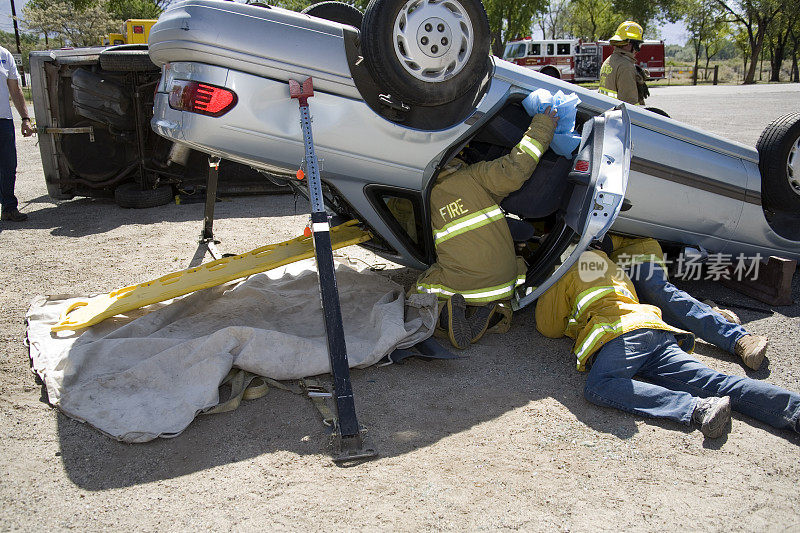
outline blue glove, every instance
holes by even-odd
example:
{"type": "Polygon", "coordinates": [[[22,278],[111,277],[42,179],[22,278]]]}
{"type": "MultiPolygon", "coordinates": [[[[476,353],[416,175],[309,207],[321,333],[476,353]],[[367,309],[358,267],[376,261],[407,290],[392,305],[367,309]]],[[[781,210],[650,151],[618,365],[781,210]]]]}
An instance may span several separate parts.
{"type": "Polygon", "coordinates": [[[580,143],[581,136],[573,132],[575,125],[577,106],[581,101],[575,93],[565,94],[560,90],[553,94],[545,89],[539,89],[529,94],[521,103],[530,116],[546,112],[547,107],[552,107],[556,112],[558,120],[553,139],[550,144],[550,148],[556,153],[569,158],[580,143]]]}

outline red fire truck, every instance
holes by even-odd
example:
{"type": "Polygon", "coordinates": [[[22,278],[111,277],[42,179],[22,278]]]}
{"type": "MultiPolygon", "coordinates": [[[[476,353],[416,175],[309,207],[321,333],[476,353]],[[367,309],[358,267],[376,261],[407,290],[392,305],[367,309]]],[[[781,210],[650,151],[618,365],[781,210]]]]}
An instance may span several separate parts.
{"type": "MultiPolygon", "coordinates": [[[[577,82],[598,80],[600,67],[605,59],[612,53],[613,47],[608,41],[586,42],[576,39],[538,40],[528,38],[511,41],[507,44],[503,55],[503,59],[541,72],[560,79],[577,82]]],[[[665,77],[665,53],[663,41],[648,40],[642,43],[640,51],[636,54],[637,64],[650,72],[651,79],[659,79],[665,77]]]]}

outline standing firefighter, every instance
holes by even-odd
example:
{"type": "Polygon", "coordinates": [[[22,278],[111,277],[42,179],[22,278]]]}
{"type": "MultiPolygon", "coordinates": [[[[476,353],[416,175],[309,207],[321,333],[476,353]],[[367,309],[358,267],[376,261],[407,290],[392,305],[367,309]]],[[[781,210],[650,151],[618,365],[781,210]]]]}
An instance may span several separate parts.
{"type": "Polygon", "coordinates": [[[645,81],[647,75],[645,71],[636,65],[635,54],[639,49],[643,39],[643,29],[638,23],[631,21],[625,21],[617,28],[616,33],[608,40],[614,47],[614,51],[604,62],[600,70],[599,92],[634,105],[643,105],[649,94],[645,81]]]}
{"type": "Polygon", "coordinates": [[[446,330],[451,343],[457,348],[462,349],[477,341],[486,331],[498,308],[508,321],[511,312],[507,306],[499,307],[496,302],[510,299],[516,286],[525,280],[526,268],[522,259],[517,257],[509,229],[499,203],[506,196],[520,188],[531,175],[552,140],[557,119],[555,111],[548,107],[546,113],[533,116],[529,129],[509,154],[494,160],[468,165],[456,158],[440,173],[431,193],[431,217],[437,262],[422,274],[416,284],[416,291],[437,294],[441,301],[446,300],[440,319],[441,330],[446,330]]]}

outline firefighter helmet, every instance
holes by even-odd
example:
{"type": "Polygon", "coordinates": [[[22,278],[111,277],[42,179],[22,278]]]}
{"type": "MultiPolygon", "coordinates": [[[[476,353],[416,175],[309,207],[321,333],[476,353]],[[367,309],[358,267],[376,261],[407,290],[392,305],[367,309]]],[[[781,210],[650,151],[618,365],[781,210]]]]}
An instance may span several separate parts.
{"type": "Polygon", "coordinates": [[[623,44],[630,41],[637,41],[641,42],[643,39],[643,30],[641,25],[633,21],[625,21],[619,25],[615,33],[609,40],[611,44],[623,44]]]}

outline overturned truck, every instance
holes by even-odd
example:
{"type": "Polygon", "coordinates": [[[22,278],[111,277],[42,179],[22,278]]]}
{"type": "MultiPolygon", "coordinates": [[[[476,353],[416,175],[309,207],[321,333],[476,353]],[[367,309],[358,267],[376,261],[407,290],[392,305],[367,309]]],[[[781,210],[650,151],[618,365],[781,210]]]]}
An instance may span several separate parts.
{"type": "MultiPolygon", "coordinates": [[[[113,46],[31,52],[30,58],[34,109],[39,135],[39,145],[48,193],[53,199],[67,199],[77,196],[113,198],[121,207],[144,208],[170,203],[178,195],[202,195],[208,174],[208,160],[206,155],[158,136],[150,128],[155,90],[160,77],[160,69],[150,61],[146,45],[113,46]]],[[[250,194],[283,192],[288,190],[277,176],[223,159],[219,168],[219,193],[224,194],[250,194]]]]}

